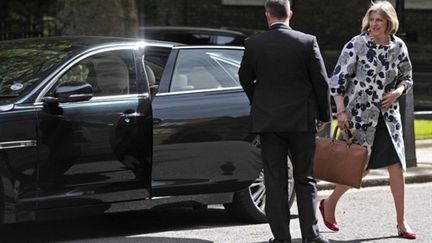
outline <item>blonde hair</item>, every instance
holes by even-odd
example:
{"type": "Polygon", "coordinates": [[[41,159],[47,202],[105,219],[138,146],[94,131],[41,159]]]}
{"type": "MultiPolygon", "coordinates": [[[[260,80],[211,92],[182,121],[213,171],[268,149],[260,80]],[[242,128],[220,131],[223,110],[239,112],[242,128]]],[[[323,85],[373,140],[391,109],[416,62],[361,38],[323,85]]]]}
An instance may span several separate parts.
{"type": "Polygon", "coordinates": [[[396,33],[399,27],[399,23],[396,11],[392,5],[392,4],[387,1],[379,1],[377,2],[372,2],[372,4],[368,10],[363,18],[361,31],[364,32],[368,32],[369,30],[369,19],[371,12],[379,12],[387,21],[387,25],[386,34],[391,35],[396,33]]]}

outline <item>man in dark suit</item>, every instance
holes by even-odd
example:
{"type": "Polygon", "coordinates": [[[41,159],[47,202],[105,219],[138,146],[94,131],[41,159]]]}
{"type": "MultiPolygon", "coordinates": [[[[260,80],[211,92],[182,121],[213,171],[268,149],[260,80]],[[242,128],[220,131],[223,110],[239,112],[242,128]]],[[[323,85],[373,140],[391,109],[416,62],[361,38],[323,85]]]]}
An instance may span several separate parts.
{"type": "MultiPolygon", "coordinates": [[[[252,132],[258,133],[260,137],[266,188],[266,213],[274,238],[269,242],[292,242],[289,227],[290,215],[288,203],[288,180],[287,157],[289,153],[292,162],[300,224],[303,242],[329,242],[320,235],[317,223],[315,203],[317,195],[316,182],[312,175],[312,160],[314,152],[317,124],[329,122],[331,118],[330,111],[327,75],[319,48],[315,37],[294,30],[289,27],[289,20],[292,14],[288,0],[267,0],[265,4],[265,13],[269,27],[268,31],[249,38],[245,42],[245,50],[239,72],[240,82],[250,101],[251,107],[252,132]]],[[[320,130],[324,125],[318,125],[320,130]]]]}

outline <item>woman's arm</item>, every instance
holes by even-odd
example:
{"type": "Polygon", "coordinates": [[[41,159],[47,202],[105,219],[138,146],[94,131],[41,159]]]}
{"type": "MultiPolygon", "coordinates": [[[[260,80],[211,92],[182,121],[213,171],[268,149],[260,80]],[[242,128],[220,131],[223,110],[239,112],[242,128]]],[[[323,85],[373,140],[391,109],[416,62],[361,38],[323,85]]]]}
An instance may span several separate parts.
{"type": "Polygon", "coordinates": [[[334,95],[336,96],[333,96],[337,109],[336,117],[337,117],[338,125],[341,129],[350,127],[349,126],[348,121],[348,117],[345,105],[344,104],[344,100],[343,96],[339,95],[334,95]]]}

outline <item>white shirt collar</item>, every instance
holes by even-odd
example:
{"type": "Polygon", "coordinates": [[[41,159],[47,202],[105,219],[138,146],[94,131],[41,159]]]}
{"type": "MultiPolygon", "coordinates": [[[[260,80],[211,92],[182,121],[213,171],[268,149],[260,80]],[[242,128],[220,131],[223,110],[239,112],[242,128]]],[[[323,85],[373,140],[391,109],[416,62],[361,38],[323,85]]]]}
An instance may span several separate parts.
{"type": "Polygon", "coordinates": [[[275,22],[270,25],[271,26],[278,24],[282,24],[287,26],[289,25],[285,22],[275,22]]]}

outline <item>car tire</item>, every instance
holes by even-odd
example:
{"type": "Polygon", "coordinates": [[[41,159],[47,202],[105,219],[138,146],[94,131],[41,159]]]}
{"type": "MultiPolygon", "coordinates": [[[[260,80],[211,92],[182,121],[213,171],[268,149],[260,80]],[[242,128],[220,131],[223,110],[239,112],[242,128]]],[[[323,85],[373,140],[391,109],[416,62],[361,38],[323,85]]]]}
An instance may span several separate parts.
{"type": "MultiPolygon", "coordinates": [[[[249,187],[237,192],[234,194],[232,203],[224,204],[225,210],[230,214],[236,218],[245,221],[255,223],[260,223],[267,222],[265,211],[265,195],[264,175],[264,171],[262,170],[259,175],[257,179],[249,187]]],[[[290,161],[289,164],[288,195],[288,204],[290,208],[293,204],[295,199],[294,184],[292,173],[292,167],[290,161]]]]}

